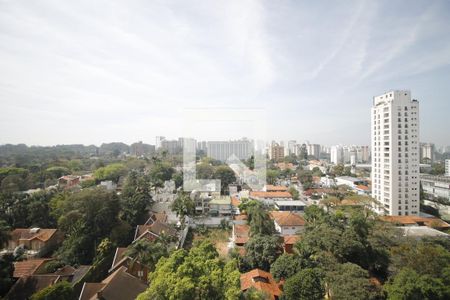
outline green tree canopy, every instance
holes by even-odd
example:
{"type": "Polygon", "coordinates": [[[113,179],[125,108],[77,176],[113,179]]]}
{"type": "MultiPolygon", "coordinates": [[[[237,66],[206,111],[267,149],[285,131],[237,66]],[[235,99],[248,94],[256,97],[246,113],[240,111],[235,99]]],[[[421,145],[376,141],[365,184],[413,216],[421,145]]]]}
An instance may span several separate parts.
{"type": "Polygon", "coordinates": [[[149,275],[149,280],[150,286],[146,291],[138,296],[138,300],[153,299],[176,299],[185,300],[208,299],[238,299],[240,294],[240,289],[239,282],[240,274],[237,268],[236,261],[232,260],[225,265],[218,257],[218,254],[213,245],[208,241],[203,241],[202,243],[194,247],[188,252],[184,250],[176,250],[168,258],[162,257],[156,266],[156,270],[149,275]]]}
{"type": "Polygon", "coordinates": [[[249,241],[245,245],[246,253],[244,257],[244,261],[249,269],[258,268],[263,269],[261,270],[269,271],[270,267],[283,252],[282,240],[279,236],[267,235],[256,235],[251,237],[249,241]]]}
{"type": "Polygon", "coordinates": [[[322,272],[317,269],[306,268],[297,273],[293,276],[288,278],[285,283],[283,287],[283,299],[290,300],[319,300],[324,299],[325,291],[322,276],[323,278],[322,272]]]}
{"type": "Polygon", "coordinates": [[[69,300],[71,299],[75,299],[75,296],[73,294],[73,288],[71,284],[66,281],[62,281],[55,284],[45,288],[36,293],[32,295],[31,300],[56,300],[65,299],[69,300]]]}

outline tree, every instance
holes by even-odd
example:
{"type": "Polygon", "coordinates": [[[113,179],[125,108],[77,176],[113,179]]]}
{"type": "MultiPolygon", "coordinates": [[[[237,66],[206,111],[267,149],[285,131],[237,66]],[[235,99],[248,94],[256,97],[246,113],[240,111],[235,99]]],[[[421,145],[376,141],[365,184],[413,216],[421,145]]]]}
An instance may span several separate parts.
{"type": "Polygon", "coordinates": [[[264,209],[263,205],[259,201],[257,203],[247,208],[248,221],[250,226],[250,235],[270,235],[275,233],[275,229],[273,221],[270,217],[269,213],[264,209]]]}
{"type": "Polygon", "coordinates": [[[7,222],[1,219],[0,220],[0,249],[3,249],[4,246],[7,245],[10,239],[10,231],[11,229],[7,222]]]}
{"type": "Polygon", "coordinates": [[[266,180],[268,184],[275,184],[277,179],[279,175],[279,171],[271,169],[268,169],[266,173],[266,180]]]}
{"type": "Polygon", "coordinates": [[[111,180],[117,183],[120,177],[120,176],[124,175],[126,171],[125,166],[121,163],[115,163],[108,165],[105,167],[101,167],[97,169],[94,173],[94,177],[99,181],[107,180],[111,180]]]}
{"type": "Polygon", "coordinates": [[[0,297],[4,296],[9,290],[13,284],[14,282],[13,276],[14,268],[14,264],[13,266],[14,259],[13,255],[10,254],[0,255],[0,297]]]}
{"type": "Polygon", "coordinates": [[[312,269],[308,268],[302,270],[293,276],[287,279],[283,287],[284,292],[283,295],[283,299],[290,300],[319,300],[324,299],[325,292],[324,285],[322,281],[322,276],[321,272],[317,269],[312,269]]]}
{"type": "Polygon", "coordinates": [[[150,179],[146,175],[137,173],[136,171],[131,171],[128,176],[122,191],[121,198],[122,213],[121,218],[133,227],[146,221],[145,219],[148,217],[148,212],[149,208],[152,203],[152,198],[150,194],[150,179]]]}
{"type": "Polygon", "coordinates": [[[163,186],[165,181],[170,180],[175,172],[175,170],[171,167],[169,163],[165,162],[156,162],[151,168],[149,172],[150,179],[152,183],[155,187],[161,187],[163,186]]]}
{"type": "Polygon", "coordinates": [[[195,209],[195,205],[193,201],[189,196],[188,194],[181,192],[179,192],[176,198],[173,203],[172,203],[170,208],[172,209],[180,219],[181,228],[185,228],[185,222],[186,216],[190,216],[194,214],[195,209]]]}
{"type": "Polygon", "coordinates": [[[293,187],[290,187],[289,190],[289,192],[292,196],[294,200],[298,200],[299,198],[299,193],[297,189],[293,187]]]}
{"type": "Polygon", "coordinates": [[[412,299],[449,299],[450,295],[448,287],[446,287],[442,280],[433,278],[429,275],[421,275],[409,268],[404,268],[389,282],[383,287],[388,294],[388,298],[393,300],[412,299]]]}
{"type": "Polygon", "coordinates": [[[153,271],[159,259],[162,257],[168,256],[168,250],[167,252],[168,245],[158,238],[154,241],[150,241],[146,239],[140,239],[134,243],[129,246],[125,253],[128,256],[132,258],[132,263],[138,262],[149,267],[150,271],[153,271]]]}
{"type": "Polygon", "coordinates": [[[242,295],[242,299],[245,300],[266,300],[271,299],[271,295],[266,292],[262,290],[259,290],[253,287],[251,287],[242,295]]]}
{"type": "Polygon", "coordinates": [[[275,262],[278,257],[283,253],[283,249],[282,242],[279,236],[263,235],[257,235],[252,237],[245,245],[246,253],[244,257],[244,261],[250,269],[258,268],[269,272],[271,264],[275,262]]]}
{"type": "Polygon", "coordinates": [[[228,186],[236,181],[235,173],[234,172],[230,167],[225,165],[217,166],[214,172],[214,177],[215,179],[219,179],[221,182],[221,190],[222,194],[224,194],[228,192],[228,186]]]}
{"type": "Polygon", "coordinates": [[[295,256],[291,254],[284,253],[276,259],[274,263],[270,266],[270,271],[274,278],[278,281],[282,279],[286,279],[292,276],[301,270],[302,267],[300,258],[295,256]]]}
{"type": "Polygon", "coordinates": [[[176,250],[168,258],[162,257],[159,261],[154,272],[149,274],[149,278],[150,286],[146,291],[138,296],[138,300],[153,299],[177,299],[184,300],[209,299],[213,300],[218,299],[238,299],[240,292],[239,280],[240,276],[235,260],[225,265],[219,258],[218,254],[213,244],[206,240],[194,247],[188,253],[185,249],[176,250]]]}
{"type": "Polygon", "coordinates": [[[69,300],[71,299],[75,299],[75,296],[73,294],[73,288],[71,284],[66,281],[62,281],[55,284],[45,288],[39,291],[31,296],[31,300],[54,300],[65,299],[69,300]]]}
{"type": "Polygon", "coordinates": [[[214,168],[212,165],[205,163],[201,163],[197,165],[196,166],[196,175],[198,179],[212,179],[214,175],[214,168]]]}
{"type": "Polygon", "coordinates": [[[338,300],[362,300],[371,297],[371,288],[367,271],[357,265],[350,263],[345,263],[343,264],[338,264],[331,270],[326,273],[327,292],[331,299],[338,300]]]}

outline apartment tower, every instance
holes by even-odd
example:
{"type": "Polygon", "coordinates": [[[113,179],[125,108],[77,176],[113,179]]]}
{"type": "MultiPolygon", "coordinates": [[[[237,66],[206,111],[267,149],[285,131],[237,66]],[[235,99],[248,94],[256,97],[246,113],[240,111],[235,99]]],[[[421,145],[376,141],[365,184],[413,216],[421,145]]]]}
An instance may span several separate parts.
{"type": "Polygon", "coordinates": [[[377,201],[374,207],[378,213],[389,215],[418,215],[420,210],[419,191],[420,180],[419,175],[419,102],[411,99],[411,91],[392,91],[373,98],[373,105],[371,114],[372,152],[372,197],[377,201]]]}

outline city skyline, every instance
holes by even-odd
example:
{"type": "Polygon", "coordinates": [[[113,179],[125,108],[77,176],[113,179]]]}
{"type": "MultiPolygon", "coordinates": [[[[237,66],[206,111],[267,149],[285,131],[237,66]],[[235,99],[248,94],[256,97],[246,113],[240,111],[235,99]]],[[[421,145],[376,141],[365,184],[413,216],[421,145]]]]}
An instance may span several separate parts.
{"type": "MultiPolygon", "coordinates": [[[[370,144],[370,109],[373,96],[393,90],[409,89],[413,97],[421,102],[421,141],[445,145],[448,141],[450,93],[450,4],[446,1],[420,2],[358,1],[331,5],[327,2],[287,2],[280,4],[251,1],[244,2],[144,3],[124,5],[109,1],[95,7],[87,3],[41,1],[33,3],[14,1],[0,3],[0,62],[2,66],[0,89],[2,111],[0,143],[23,143],[35,145],[74,144],[97,144],[116,141],[150,141],[157,135],[180,136],[182,111],[187,108],[229,107],[238,108],[259,108],[267,110],[268,138],[306,140],[321,144],[370,144]]],[[[225,139],[227,131],[205,132],[205,139],[225,139]]],[[[241,129],[239,137],[250,135],[241,129]]]]}

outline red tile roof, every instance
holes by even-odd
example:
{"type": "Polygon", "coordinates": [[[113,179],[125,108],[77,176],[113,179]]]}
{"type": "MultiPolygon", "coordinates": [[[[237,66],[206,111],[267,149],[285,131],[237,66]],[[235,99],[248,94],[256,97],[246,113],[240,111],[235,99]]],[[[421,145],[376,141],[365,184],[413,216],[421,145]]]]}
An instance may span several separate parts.
{"type": "Polygon", "coordinates": [[[39,268],[44,266],[46,262],[47,262],[53,259],[31,259],[27,260],[21,261],[14,263],[14,271],[13,276],[14,278],[18,278],[24,276],[34,275],[39,268]]]}
{"type": "Polygon", "coordinates": [[[238,244],[244,244],[248,242],[249,238],[249,236],[250,226],[246,224],[242,224],[242,225],[235,224],[233,228],[234,232],[235,243],[238,244]]]}
{"type": "Polygon", "coordinates": [[[361,190],[368,191],[371,189],[367,186],[363,185],[356,185],[356,188],[361,190]]]}
{"type": "Polygon", "coordinates": [[[275,299],[275,297],[279,298],[281,296],[282,292],[278,285],[273,278],[271,274],[259,269],[255,269],[241,275],[240,277],[241,287],[241,291],[245,291],[252,287],[265,292],[269,295],[271,299],[275,299]]]}
{"type": "Polygon", "coordinates": [[[269,192],[283,191],[287,191],[289,189],[285,186],[281,186],[267,185],[266,187],[266,191],[269,192]]]}
{"type": "Polygon", "coordinates": [[[300,236],[296,235],[286,235],[288,236],[283,236],[285,246],[286,245],[294,245],[296,243],[300,240],[300,236]]]}
{"type": "Polygon", "coordinates": [[[418,225],[422,224],[429,227],[435,227],[439,228],[444,229],[450,228],[450,225],[444,221],[438,218],[434,217],[430,217],[410,216],[381,216],[380,219],[384,221],[392,223],[396,223],[404,225],[418,225]]]}
{"type": "Polygon", "coordinates": [[[269,213],[274,220],[279,226],[303,226],[307,223],[306,222],[300,215],[293,212],[277,211],[273,211],[269,213]]]}
{"type": "Polygon", "coordinates": [[[292,196],[289,192],[285,191],[266,192],[262,191],[251,191],[250,193],[250,197],[259,198],[292,198],[292,196]]]}
{"type": "Polygon", "coordinates": [[[40,229],[35,232],[32,232],[32,229],[22,228],[17,228],[19,229],[14,229],[11,233],[11,240],[17,241],[20,240],[29,240],[38,239],[44,242],[50,239],[58,230],[56,229],[40,229]]]}
{"type": "Polygon", "coordinates": [[[238,207],[241,203],[241,201],[235,197],[231,197],[231,205],[235,207],[238,207]]]}

